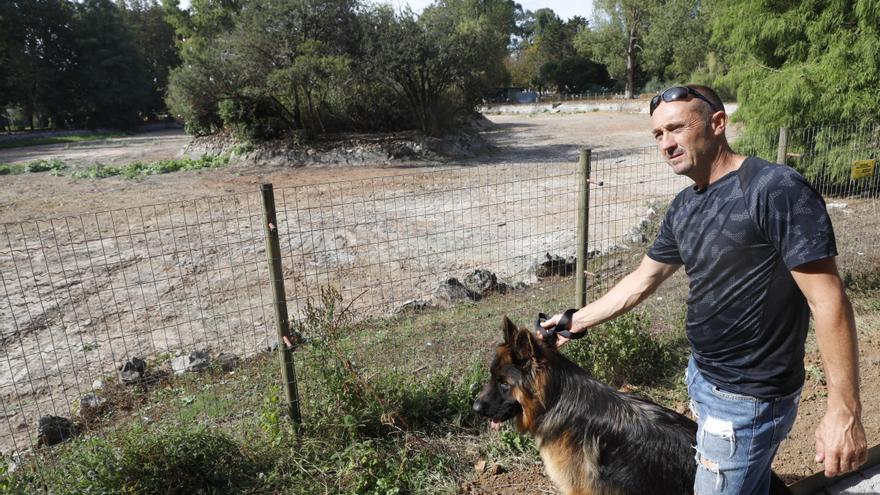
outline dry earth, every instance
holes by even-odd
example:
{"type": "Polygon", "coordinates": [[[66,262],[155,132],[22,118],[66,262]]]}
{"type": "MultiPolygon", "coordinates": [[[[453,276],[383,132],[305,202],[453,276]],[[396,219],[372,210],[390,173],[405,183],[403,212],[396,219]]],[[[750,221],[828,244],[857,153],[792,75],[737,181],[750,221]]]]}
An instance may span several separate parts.
{"type": "MultiPolygon", "coordinates": [[[[264,344],[270,316],[262,287],[265,276],[258,189],[261,183],[274,183],[282,233],[289,300],[297,301],[323,283],[335,284],[350,298],[360,297],[362,311],[388,311],[405,300],[428,295],[440,279],[485,266],[512,281],[527,279],[529,266],[544,253],[573,254],[574,167],[580,147],[595,149],[593,176],[605,184],[593,188],[592,246],[609,249],[627,235],[644,212],[648,198],[667,197],[681,186],[644,146],[651,145],[647,115],[598,112],[582,115],[490,116],[497,126],[485,133],[498,150],[481,158],[445,163],[401,162],[397,165],[317,168],[240,164],[219,169],[151,176],[139,181],[122,179],[78,180],[41,173],[0,177],[0,268],[5,296],[0,301],[0,451],[19,450],[32,440],[36,413],[67,413],[74,398],[89,388],[93,379],[111,372],[125,355],[148,355],[206,346],[246,353],[264,344]],[[211,313],[219,307],[231,308],[221,314],[211,313]]],[[[40,158],[59,158],[75,166],[97,162],[117,164],[177,157],[189,139],[184,133],[165,132],[90,143],[0,150],[0,162],[20,162],[40,158]]],[[[811,432],[821,415],[821,390],[808,386],[795,432],[779,454],[776,470],[792,479],[813,472],[811,432]]],[[[495,474],[481,473],[467,489],[470,493],[554,493],[538,466],[495,474]]],[[[866,340],[862,351],[866,399],[880,395],[877,337],[866,340]]],[[[880,413],[870,399],[865,401],[870,441],[880,438],[880,413]]]]}

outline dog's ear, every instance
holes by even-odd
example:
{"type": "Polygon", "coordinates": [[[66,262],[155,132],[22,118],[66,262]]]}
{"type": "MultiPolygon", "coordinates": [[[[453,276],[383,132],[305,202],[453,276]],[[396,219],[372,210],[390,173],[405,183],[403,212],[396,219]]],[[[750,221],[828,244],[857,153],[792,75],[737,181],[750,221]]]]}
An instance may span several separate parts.
{"type": "Polygon", "coordinates": [[[539,345],[532,333],[527,330],[518,329],[515,324],[505,316],[502,323],[502,329],[504,336],[504,341],[507,345],[516,361],[525,362],[537,357],[539,352],[539,345]]]}
{"type": "Polygon", "coordinates": [[[502,321],[502,331],[504,339],[504,343],[507,344],[512,345],[515,340],[515,336],[518,330],[515,324],[505,315],[502,321]]]}

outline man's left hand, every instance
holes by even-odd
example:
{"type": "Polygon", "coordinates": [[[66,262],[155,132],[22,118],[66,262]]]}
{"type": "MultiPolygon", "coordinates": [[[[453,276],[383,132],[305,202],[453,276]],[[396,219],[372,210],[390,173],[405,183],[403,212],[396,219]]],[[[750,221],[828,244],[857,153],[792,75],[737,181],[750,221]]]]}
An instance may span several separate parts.
{"type": "Polygon", "coordinates": [[[815,433],[816,443],[816,462],[824,462],[825,469],[824,474],[829,478],[853,471],[867,461],[867,444],[864,429],[859,415],[847,410],[836,410],[828,409],[815,433]]]}

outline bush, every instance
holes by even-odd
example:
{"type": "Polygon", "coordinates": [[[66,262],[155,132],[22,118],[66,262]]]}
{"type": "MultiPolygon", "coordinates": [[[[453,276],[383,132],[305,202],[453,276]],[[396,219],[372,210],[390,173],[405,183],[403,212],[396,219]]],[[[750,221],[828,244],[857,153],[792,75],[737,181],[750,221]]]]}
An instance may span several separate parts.
{"type": "Polygon", "coordinates": [[[172,428],[164,429],[135,428],[104,439],[90,438],[74,441],[60,449],[52,469],[41,468],[39,472],[18,474],[10,478],[10,492],[32,493],[41,488],[48,492],[61,495],[91,493],[140,493],[145,494],[238,493],[254,486],[260,466],[235,442],[224,434],[200,429],[172,428]]]}
{"type": "Polygon", "coordinates": [[[597,327],[589,329],[586,337],[580,342],[573,343],[565,348],[567,356],[588,371],[595,378],[617,387],[625,383],[640,384],[650,382],[665,374],[671,353],[660,343],[652,338],[646,329],[650,327],[649,323],[644,321],[644,317],[634,313],[628,313],[597,327]]]}
{"type": "Polygon", "coordinates": [[[233,99],[221,101],[219,105],[219,114],[225,126],[230,129],[238,140],[257,142],[279,138],[292,127],[291,123],[283,117],[284,109],[279,107],[274,101],[264,98],[255,99],[233,99]]]}

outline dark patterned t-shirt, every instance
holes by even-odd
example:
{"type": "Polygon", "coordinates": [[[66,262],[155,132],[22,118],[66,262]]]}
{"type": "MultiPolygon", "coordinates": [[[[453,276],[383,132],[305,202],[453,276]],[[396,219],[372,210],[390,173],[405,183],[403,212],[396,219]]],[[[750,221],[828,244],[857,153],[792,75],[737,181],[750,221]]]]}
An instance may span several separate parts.
{"type": "Polygon", "coordinates": [[[738,170],[724,176],[701,191],[689,187],[678,194],[671,204],[648,256],[659,263],[683,264],[690,281],[686,327],[696,363],[706,379],[723,390],[763,398],[775,397],[796,391],[804,381],[804,344],[809,322],[809,307],[789,271],[805,263],[838,255],[833,230],[822,197],[792,168],[774,164],[749,156],[738,170]]]}

